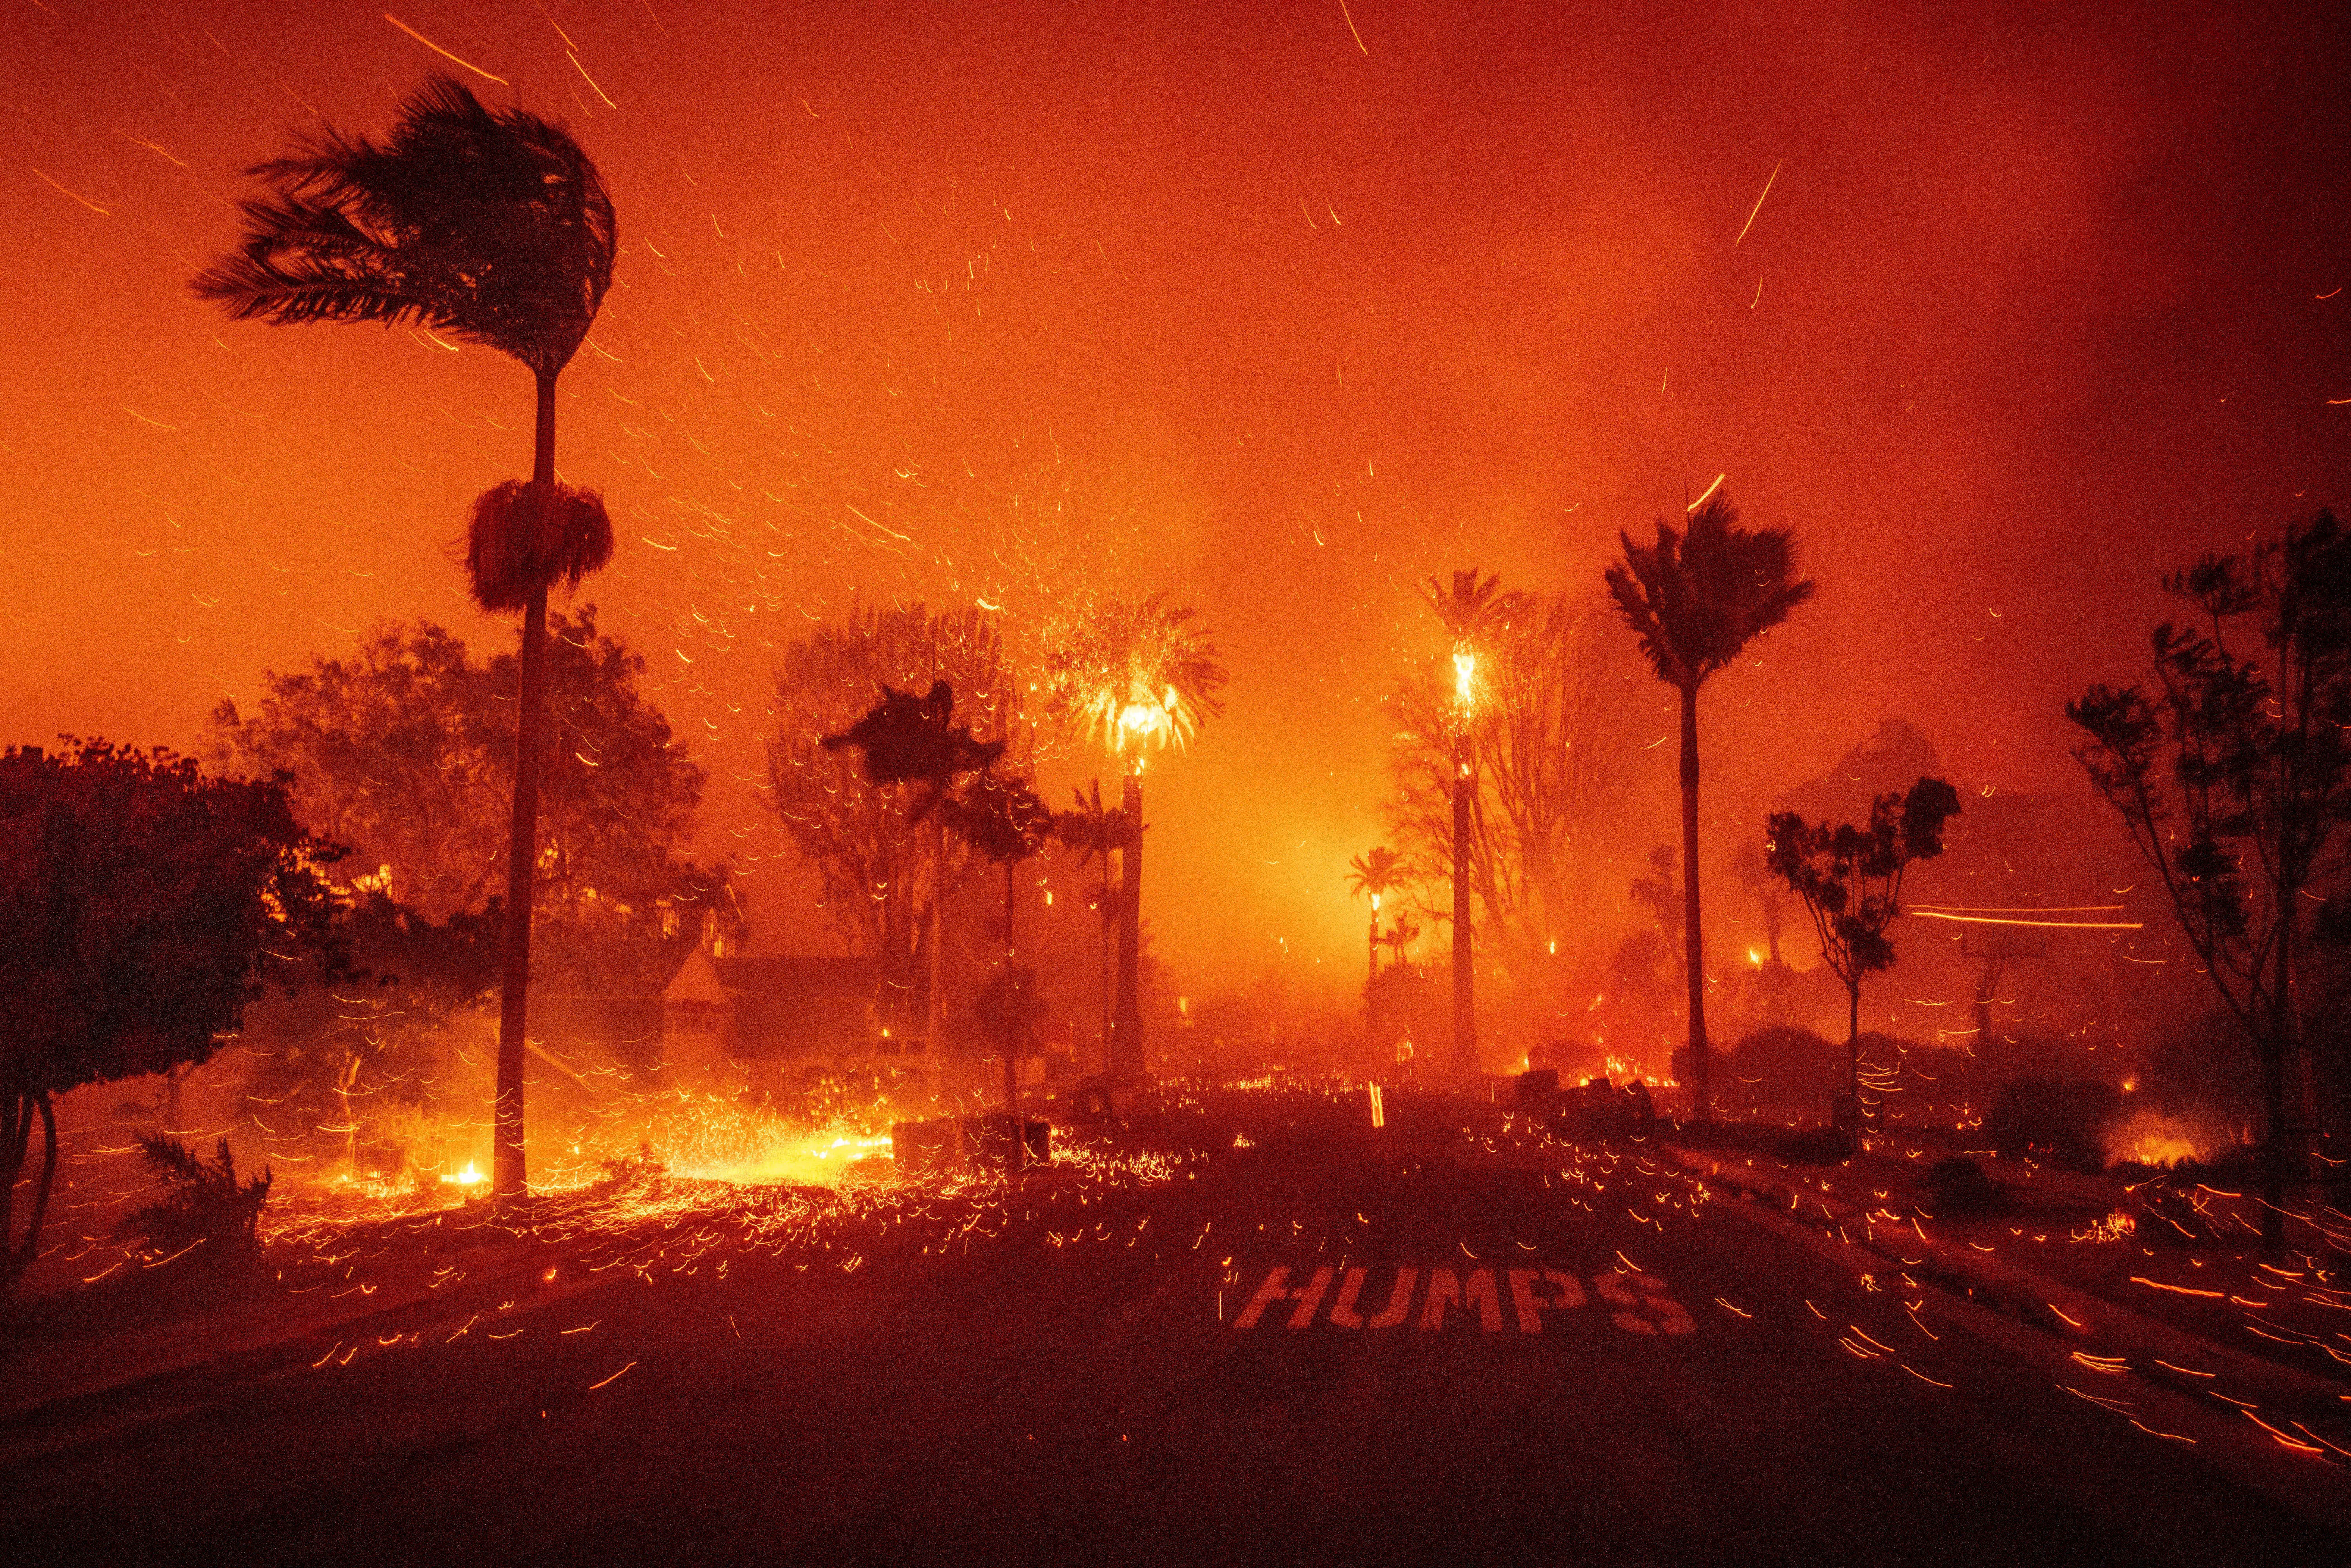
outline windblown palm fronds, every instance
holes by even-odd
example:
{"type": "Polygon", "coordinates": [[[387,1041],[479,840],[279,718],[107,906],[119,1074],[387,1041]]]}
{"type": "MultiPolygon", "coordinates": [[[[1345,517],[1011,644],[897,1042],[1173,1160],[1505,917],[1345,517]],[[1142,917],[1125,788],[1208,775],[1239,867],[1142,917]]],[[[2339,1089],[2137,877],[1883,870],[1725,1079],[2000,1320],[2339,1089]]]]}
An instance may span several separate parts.
{"type": "Polygon", "coordinates": [[[240,248],[195,277],[198,296],[221,302],[234,319],[260,319],[280,325],[325,320],[425,326],[514,356],[544,378],[558,374],[584,340],[611,278],[617,246],[615,211],[594,164],[561,126],[521,110],[490,110],[456,79],[436,73],[400,105],[401,120],[384,144],[327,129],[298,140],[295,152],[248,170],[274,188],[270,195],[240,204],[248,235],[240,248]]]}

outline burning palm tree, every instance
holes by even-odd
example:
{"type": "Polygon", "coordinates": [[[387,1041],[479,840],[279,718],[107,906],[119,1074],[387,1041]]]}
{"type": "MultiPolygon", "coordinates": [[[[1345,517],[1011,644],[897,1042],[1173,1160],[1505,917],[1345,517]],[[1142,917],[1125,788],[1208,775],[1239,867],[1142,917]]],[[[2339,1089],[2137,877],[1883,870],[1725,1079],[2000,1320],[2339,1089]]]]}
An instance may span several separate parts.
{"type": "Polygon", "coordinates": [[[274,194],[240,204],[248,231],[242,246],[193,280],[197,296],[220,302],[232,319],[261,319],[276,325],[325,321],[420,324],[512,356],[532,371],[538,391],[533,478],[499,485],[475,504],[465,562],[475,599],[487,610],[524,612],[496,1111],[495,1193],[506,1199],[526,1191],[522,1079],[543,719],[547,593],[559,580],[569,589],[611,560],[614,538],[601,497],[558,484],[554,464],[556,382],[586,338],[611,279],[617,246],[615,211],[594,164],[560,125],[519,110],[489,110],[455,79],[437,73],[400,106],[401,119],[385,144],[326,130],[298,140],[293,154],[252,168],[274,194]]]}
{"type": "Polygon", "coordinates": [[[1451,1070],[1459,1077],[1474,1076],[1479,1069],[1475,1022],[1470,864],[1473,758],[1471,727],[1480,695],[1479,662],[1494,636],[1528,605],[1520,592],[1499,592],[1498,574],[1480,578],[1475,568],[1453,572],[1449,588],[1434,577],[1425,585],[1422,594],[1451,638],[1457,696],[1451,711],[1452,766],[1455,1026],[1451,1070]]]}
{"type": "Polygon", "coordinates": [[[1079,615],[1047,662],[1050,706],[1070,727],[1120,761],[1123,768],[1121,916],[1118,991],[1111,1058],[1118,1072],[1134,1077],[1143,1072],[1144,1058],[1137,974],[1140,952],[1139,890],[1142,852],[1142,774],[1148,751],[1185,747],[1205,719],[1223,713],[1217,694],[1228,679],[1212,640],[1196,623],[1193,607],[1166,605],[1159,593],[1144,598],[1103,596],[1079,615]]]}
{"type": "Polygon", "coordinates": [[[1698,869],[1698,780],[1697,701],[1698,690],[1711,675],[1730,664],[1753,639],[1777,625],[1814,594],[1813,582],[1795,579],[1795,538],[1790,529],[1749,530],[1736,527],[1737,514],[1725,497],[1717,494],[1688,517],[1686,533],[1658,522],[1655,547],[1635,546],[1628,533],[1619,533],[1625,559],[1605,572],[1607,587],[1658,678],[1679,691],[1686,961],[1694,1119],[1710,1116],[1708,1052],[1703,1009],[1704,977],[1698,869]]]}
{"type": "Polygon", "coordinates": [[[1404,885],[1407,882],[1405,862],[1396,852],[1383,844],[1350,860],[1348,884],[1351,897],[1368,897],[1371,908],[1371,919],[1367,941],[1370,967],[1366,986],[1377,980],[1381,905],[1384,894],[1404,885]]]}

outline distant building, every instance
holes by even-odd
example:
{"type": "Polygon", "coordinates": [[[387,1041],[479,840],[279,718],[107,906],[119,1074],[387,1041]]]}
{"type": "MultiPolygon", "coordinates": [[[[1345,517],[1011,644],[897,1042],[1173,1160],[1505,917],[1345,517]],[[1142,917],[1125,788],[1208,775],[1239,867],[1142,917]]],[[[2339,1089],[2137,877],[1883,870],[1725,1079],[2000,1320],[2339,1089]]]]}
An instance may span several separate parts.
{"type": "Polygon", "coordinates": [[[723,957],[703,945],[689,954],[662,993],[662,1061],[669,1082],[748,1089],[755,1095],[780,1096],[806,1092],[829,1074],[868,1073],[905,1092],[935,1093],[940,1090],[938,1059],[925,1041],[883,1033],[873,1004],[882,980],[878,965],[870,958],[816,956],[723,957]]]}

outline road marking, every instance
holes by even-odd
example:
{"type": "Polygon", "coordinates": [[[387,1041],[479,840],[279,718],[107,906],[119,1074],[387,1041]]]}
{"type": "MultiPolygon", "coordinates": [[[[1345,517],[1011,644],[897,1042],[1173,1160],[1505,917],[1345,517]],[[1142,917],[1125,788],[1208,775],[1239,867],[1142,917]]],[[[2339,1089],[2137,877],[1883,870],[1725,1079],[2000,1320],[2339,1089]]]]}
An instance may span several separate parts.
{"type": "MultiPolygon", "coordinates": [[[[1302,1282],[1293,1281],[1291,1266],[1272,1265],[1231,1324],[1237,1332],[1255,1331],[1270,1312],[1292,1330],[1309,1329],[1320,1318],[1331,1327],[1353,1331],[1395,1329],[1412,1320],[1418,1301],[1417,1330],[1435,1333],[1474,1312],[1481,1334],[1499,1333],[1504,1328],[1504,1294],[1521,1336],[1541,1334],[1543,1312],[1560,1315],[1578,1312],[1590,1299],[1579,1276],[1553,1269],[1473,1269],[1462,1274],[1450,1265],[1397,1267],[1376,1312],[1365,1316],[1364,1291],[1374,1270],[1366,1268],[1313,1267],[1302,1282]]],[[[1687,1335],[1695,1332],[1696,1322],[1662,1281],[1647,1274],[1617,1268],[1589,1275],[1591,1290],[1620,1331],[1646,1337],[1687,1335]]]]}

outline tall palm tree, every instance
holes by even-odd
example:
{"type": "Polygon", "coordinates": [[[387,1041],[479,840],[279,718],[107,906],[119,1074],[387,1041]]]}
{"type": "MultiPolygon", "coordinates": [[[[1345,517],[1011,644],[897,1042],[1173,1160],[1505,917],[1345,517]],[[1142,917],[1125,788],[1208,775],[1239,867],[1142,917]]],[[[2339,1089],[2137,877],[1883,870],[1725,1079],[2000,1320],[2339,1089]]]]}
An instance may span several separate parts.
{"type": "Polygon", "coordinates": [[[1025,1168],[1027,1150],[1018,1085],[1018,1064],[1031,1022],[1034,969],[1019,964],[1016,936],[1018,865],[1040,852],[1052,835],[1056,817],[1033,792],[1028,779],[988,771],[977,775],[964,799],[946,800],[941,810],[949,825],[978,852],[1003,866],[1005,878],[1004,968],[994,989],[999,993],[995,1021],[1003,1054],[1007,1111],[1011,1119],[1010,1169],[1025,1168]]]}
{"type": "Polygon", "coordinates": [[[1453,572],[1449,587],[1433,576],[1423,588],[1423,596],[1451,638],[1457,698],[1451,713],[1452,768],[1455,1028],[1451,1067],[1457,1078],[1473,1077],[1479,1070],[1475,1021],[1470,855],[1473,766],[1471,725],[1479,692],[1478,664],[1494,636],[1528,608],[1527,597],[1520,591],[1499,592],[1498,573],[1480,578],[1475,568],[1453,572]]]}
{"type": "Polygon", "coordinates": [[[1813,582],[1796,578],[1795,537],[1790,528],[1750,530],[1736,527],[1739,515],[1719,493],[1697,509],[1680,533],[1658,520],[1656,545],[1643,548],[1620,532],[1624,559],[1605,571],[1607,588],[1658,678],[1680,693],[1680,778],[1682,806],[1686,964],[1694,1119],[1710,1117],[1709,1063],[1703,1008],[1704,970],[1698,868],[1698,692],[1709,677],[1731,663],[1752,640],[1778,624],[1815,593],[1813,582]]]}
{"type": "Polygon", "coordinates": [[[1384,844],[1355,856],[1350,861],[1348,884],[1351,897],[1369,897],[1372,914],[1367,942],[1370,967],[1366,987],[1377,980],[1378,967],[1377,953],[1380,942],[1379,914],[1383,895],[1403,885],[1405,880],[1404,859],[1384,844]]]}
{"type": "Polygon", "coordinates": [[[1121,809],[1127,825],[1123,844],[1118,992],[1111,1056],[1119,1075],[1139,1077],[1145,1064],[1139,994],[1142,771],[1149,750],[1185,746],[1203,721],[1224,712],[1217,695],[1228,679],[1216,648],[1190,606],[1169,605],[1155,592],[1146,597],[1102,596],[1072,617],[1046,662],[1050,709],[1119,760],[1125,768],[1121,809]]]}
{"type": "Polygon", "coordinates": [[[1095,906],[1101,925],[1102,944],[1101,1026],[1105,1081],[1111,1071],[1111,951],[1113,930],[1122,924],[1110,883],[1111,854],[1123,851],[1128,841],[1128,818],[1125,812],[1104,806],[1098,779],[1084,791],[1073,790],[1074,809],[1055,817],[1054,832],[1065,845],[1080,851],[1080,869],[1090,860],[1100,860],[1100,880],[1095,906]]]}
{"type": "Polygon", "coordinates": [[[325,129],[297,140],[292,154],[250,169],[273,193],[240,204],[247,233],[241,248],[196,276],[193,292],[220,303],[233,320],[417,323],[515,357],[534,373],[537,395],[533,479],[499,485],[475,504],[466,563],[475,597],[486,610],[524,612],[496,1094],[494,1193],[513,1199],[526,1192],[522,1080],[543,720],[547,593],[559,580],[571,589],[611,559],[613,536],[600,496],[558,485],[554,462],[556,381],[585,340],[611,279],[617,246],[615,212],[594,163],[560,125],[517,109],[489,110],[455,78],[436,73],[400,105],[401,119],[384,144],[325,129]]]}
{"type": "Polygon", "coordinates": [[[948,798],[957,777],[991,768],[1008,748],[1007,740],[977,741],[969,726],[954,724],[954,695],[950,684],[940,679],[921,697],[883,684],[879,702],[846,731],[823,737],[820,744],[828,751],[854,747],[862,752],[867,780],[880,786],[919,782],[928,792],[909,810],[909,821],[931,818],[934,838],[935,886],[931,905],[931,969],[926,1004],[926,1040],[934,1055],[944,1053],[943,926],[947,884],[946,838],[948,798]]]}

